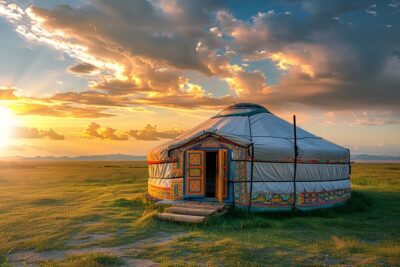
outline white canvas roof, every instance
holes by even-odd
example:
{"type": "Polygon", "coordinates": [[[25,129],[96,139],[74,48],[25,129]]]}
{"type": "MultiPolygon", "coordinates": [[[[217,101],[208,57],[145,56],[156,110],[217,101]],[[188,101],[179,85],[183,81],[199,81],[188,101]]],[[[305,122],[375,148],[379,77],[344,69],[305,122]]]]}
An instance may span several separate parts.
{"type": "MultiPolygon", "coordinates": [[[[239,103],[228,107],[215,116],[209,119],[197,126],[174,139],[155,148],[149,154],[149,159],[156,160],[164,160],[168,158],[168,151],[178,147],[204,134],[211,133],[221,136],[239,145],[244,146],[254,145],[254,160],[263,161],[284,161],[293,160],[294,154],[294,132],[292,124],[276,116],[263,107],[255,104],[243,103],[239,103]]],[[[337,145],[297,127],[297,143],[299,150],[298,158],[303,159],[327,162],[334,161],[348,161],[350,154],[349,150],[337,145]]]]}

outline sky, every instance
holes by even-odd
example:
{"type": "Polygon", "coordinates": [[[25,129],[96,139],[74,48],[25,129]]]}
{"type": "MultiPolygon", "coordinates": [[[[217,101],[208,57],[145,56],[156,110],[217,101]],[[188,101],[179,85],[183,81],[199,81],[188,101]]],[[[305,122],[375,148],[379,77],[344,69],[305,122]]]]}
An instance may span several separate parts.
{"type": "Polygon", "coordinates": [[[273,113],[289,121],[296,114],[298,125],[306,130],[350,149],[353,154],[379,154],[400,156],[400,1],[295,0],[275,1],[233,0],[229,1],[209,0],[98,0],[8,1],[0,0],[0,156],[70,156],[119,153],[144,156],[149,149],[192,128],[232,103],[241,102],[253,102],[264,106],[273,113]]]}

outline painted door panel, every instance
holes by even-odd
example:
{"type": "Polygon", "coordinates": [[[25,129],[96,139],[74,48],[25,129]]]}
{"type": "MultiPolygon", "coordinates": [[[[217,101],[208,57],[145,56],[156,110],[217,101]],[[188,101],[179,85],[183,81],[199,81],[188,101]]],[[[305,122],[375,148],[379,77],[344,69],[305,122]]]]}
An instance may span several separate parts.
{"type": "Polygon", "coordinates": [[[227,198],[228,184],[228,149],[218,150],[218,171],[216,187],[216,196],[217,200],[221,202],[224,198],[227,198]]]}
{"type": "Polygon", "coordinates": [[[198,197],[205,196],[205,152],[201,150],[186,150],[185,167],[185,197],[198,197]]]}

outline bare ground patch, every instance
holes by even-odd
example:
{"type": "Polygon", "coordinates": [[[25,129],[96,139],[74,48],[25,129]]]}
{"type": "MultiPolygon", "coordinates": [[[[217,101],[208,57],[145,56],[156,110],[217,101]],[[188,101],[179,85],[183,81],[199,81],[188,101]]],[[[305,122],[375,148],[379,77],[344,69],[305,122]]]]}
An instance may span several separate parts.
{"type": "MultiPolygon", "coordinates": [[[[182,233],[174,233],[172,234],[163,232],[159,232],[153,236],[133,242],[129,244],[119,246],[107,247],[94,246],[82,248],[73,248],[60,250],[38,251],[32,250],[15,252],[8,255],[8,260],[12,266],[38,266],[40,263],[45,261],[60,260],[69,256],[75,255],[96,254],[114,255],[122,259],[126,266],[153,267],[159,264],[147,259],[132,258],[130,255],[134,254],[142,250],[147,246],[151,246],[164,244],[173,241],[174,239],[182,237],[182,233]]],[[[73,236],[67,243],[67,247],[76,246],[83,246],[93,242],[112,237],[112,234],[91,234],[84,237],[73,236]]]]}

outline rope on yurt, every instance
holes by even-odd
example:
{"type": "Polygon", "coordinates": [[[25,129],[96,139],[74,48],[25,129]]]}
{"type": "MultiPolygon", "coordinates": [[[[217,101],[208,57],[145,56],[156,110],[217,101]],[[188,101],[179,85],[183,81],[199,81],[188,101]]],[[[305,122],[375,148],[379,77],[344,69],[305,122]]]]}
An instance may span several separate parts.
{"type": "Polygon", "coordinates": [[[248,116],[249,127],[250,139],[252,143],[251,144],[251,152],[252,150],[251,159],[251,169],[250,180],[250,184],[249,201],[248,210],[249,212],[251,208],[252,198],[253,180],[253,175],[254,157],[254,145],[252,141],[251,121],[251,117],[249,116],[248,116]]]}
{"type": "Polygon", "coordinates": [[[296,200],[297,196],[296,187],[296,181],[297,163],[298,151],[297,142],[297,138],[296,121],[296,117],[297,116],[293,115],[294,137],[294,167],[293,182],[294,190],[293,188],[294,196],[293,209],[296,210],[296,200]]]}

